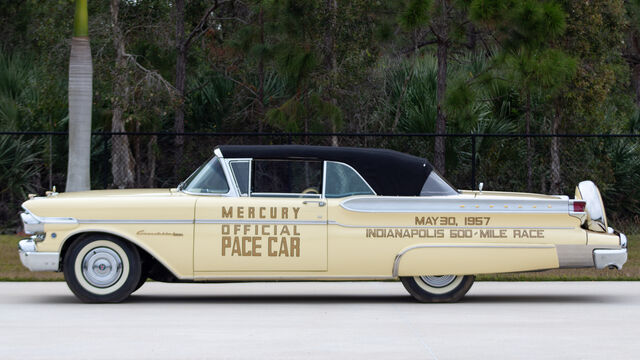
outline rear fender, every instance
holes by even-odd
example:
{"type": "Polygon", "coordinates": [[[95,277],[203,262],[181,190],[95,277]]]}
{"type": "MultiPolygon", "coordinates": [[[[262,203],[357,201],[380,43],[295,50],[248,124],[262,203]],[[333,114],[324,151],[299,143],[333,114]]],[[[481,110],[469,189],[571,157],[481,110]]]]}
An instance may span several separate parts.
{"type": "Polygon", "coordinates": [[[408,247],[399,252],[394,261],[392,274],[394,277],[403,276],[434,275],[459,275],[527,271],[559,268],[556,246],[549,244],[479,244],[420,244],[408,247]]]}

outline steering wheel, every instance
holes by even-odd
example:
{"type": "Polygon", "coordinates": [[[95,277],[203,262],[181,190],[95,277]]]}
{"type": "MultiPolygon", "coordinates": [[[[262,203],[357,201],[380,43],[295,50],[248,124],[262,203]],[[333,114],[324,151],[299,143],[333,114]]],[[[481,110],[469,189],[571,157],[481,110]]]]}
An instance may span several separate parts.
{"type": "Polygon", "coordinates": [[[302,191],[302,194],[319,194],[319,192],[316,188],[312,187],[309,187],[302,191]]]}

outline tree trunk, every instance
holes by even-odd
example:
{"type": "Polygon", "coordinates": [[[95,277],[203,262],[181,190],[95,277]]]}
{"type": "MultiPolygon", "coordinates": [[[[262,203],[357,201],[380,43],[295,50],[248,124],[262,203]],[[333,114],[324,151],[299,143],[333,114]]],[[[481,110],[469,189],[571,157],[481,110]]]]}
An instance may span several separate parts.
{"type": "Polygon", "coordinates": [[[148,156],[147,160],[149,169],[148,172],[148,180],[147,187],[151,188],[155,188],[156,158],[156,154],[157,136],[153,135],[147,145],[147,152],[148,156]]]}
{"type": "Polygon", "coordinates": [[[179,103],[175,110],[174,125],[174,130],[178,135],[175,140],[174,172],[174,176],[179,176],[180,166],[183,152],[184,138],[178,134],[184,133],[185,124],[184,123],[184,104],[186,69],[186,53],[187,49],[185,45],[184,12],[184,8],[185,4],[184,0],[175,0],[176,11],[175,15],[176,19],[176,49],[177,53],[176,66],[176,72],[175,87],[177,91],[178,99],[179,103]]]}
{"type": "Polygon", "coordinates": [[[469,23],[466,30],[467,30],[467,48],[473,53],[475,53],[478,40],[478,36],[476,28],[473,23],[469,23]]]}
{"type": "MultiPolygon", "coordinates": [[[[442,0],[441,18],[440,25],[440,33],[438,34],[437,49],[437,103],[436,134],[442,134],[446,133],[446,114],[444,108],[444,103],[446,91],[447,79],[448,47],[449,47],[448,38],[448,26],[446,18],[447,8],[447,0],[442,0]]],[[[445,173],[445,137],[435,137],[434,162],[434,166],[443,176],[445,173]]]]}
{"type": "MultiPolygon", "coordinates": [[[[560,158],[559,137],[551,137],[551,175],[550,192],[553,194],[561,194],[560,184],[561,186],[560,158]]],[[[560,118],[559,104],[556,104],[556,109],[555,113],[552,118],[552,123],[551,130],[553,135],[557,135],[558,133],[560,118]]]]}
{"type": "MultiPolygon", "coordinates": [[[[133,148],[134,158],[133,158],[135,166],[134,165],[135,171],[135,182],[134,187],[141,187],[142,181],[143,164],[141,148],[140,143],[141,143],[141,139],[140,135],[133,137],[133,148]]],[[[135,130],[138,134],[140,131],[140,121],[136,119],[135,124],[135,130]]]]}
{"type": "Polygon", "coordinates": [[[68,100],[69,106],[69,147],[66,192],[90,190],[90,160],[92,97],[92,76],[93,72],[89,37],[79,37],[72,37],[69,70],[68,100]]]}
{"type": "Polygon", "coordinates": [[[635,94],[635,103],[637,107],[640,107],[640,64],[634,64],[632,68],[632,83],[634,88],[635,94]]]}
{"type": "MultiPolygon", "coordinates": [[[[129,103],[129,88],[127,84],[127,60],[125,56],[124,38],[120,26],[118,17],[120,0],[111,0],[111,16],[114,44],[116,51],[116,62],[113,89],[114,95],[111,130],[113,132],[126,132],[125,122],[123,115],[129,103]]],[[[118,188],[130,188],[134,186],[134,160],[131,151],[127,135],[113,135],[111,139],[111,169],[114,186],[118,188]]]]}
{"type": "MultiPolygon", "coordinates": [[[[526,140],[527,146],[527,191],[532,193],[533,185],[533,146],[531,137],[527,136],[526,140]]],[[[525,126],[525,132],[528,136],[530,134],[531,118],[531,95],[529,89],[526,92],[526,99],[525,126]]]]}
{"type": "MultiPolygon", "coordinates": [[[[640,63],[633,61],[631,62],[632,72],[632,77],[631,82],[633,86],[635,93],[635,103],[637,107],[640,107],[640,63]]],[[[632,53],[634,59],[640,56],[640,35],[637,31],[633,30],[631,32],[630,50],[632,53]]]]}
{"type": "MultiPolygon", "coordinates": [[[[326,0],[326,5],[330,15],[328,31],[326,38],[326,43],[329,59],[331,86],[330,84],[331,104],[337,108],[337,102],[335,90],[337,86],[338,75],[337,62],[337,55],[335,49],[335,43],[337,20],[337,15],[338,7],[337,0],[326,0]]],[[[336,147],[339,146],[339,141],[337,135],[331,135],[331,145],[336,147]]],[[[331,129],[333,133],[337,133],[337,128],[336,119],[331,119],[331,129]]]]}
{"type": "MultiPolygon", "coordinates": [[[[260,53],[260,59],[258,65],[258,79],[259,83],[258,90],[258,100],[257,98],[258,106],[258,132],[263,132],[264,112],[264,81],[265,77],[264,70],[264,54],[260,53]]],[[[264,16],[264,11],[261,4],[259,15],[260,38],[260,42],[264,50],[265,45],[264,16]]]]}

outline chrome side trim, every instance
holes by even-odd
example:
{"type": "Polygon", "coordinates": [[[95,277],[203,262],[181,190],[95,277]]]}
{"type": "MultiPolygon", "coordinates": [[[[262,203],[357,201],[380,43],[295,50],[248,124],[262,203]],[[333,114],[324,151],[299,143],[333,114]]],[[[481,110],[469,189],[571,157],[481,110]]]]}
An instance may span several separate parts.
{"type": "Polygon", "coordinates": [[[192,224],[195,222],[192,220],[139,220],[117,219],[110,219],[106,220],[96,219],[80,219],[76,221],[81,224],[192,224]]]}
{"type": "Polygon", "coordinates": [[[627,249],[623,248],[624,249],[599,249],[593,250],[593,256],[595,267],[598,269],[603,269],[609,267],[615,267],[620,271],[626,262],[628,258],[627,249]]]}
{"type": "Polygon", "coordinates": [[[408,225],[404,226],[392,225],[355,225],[343,224],[333,220],[329,220],[327,225],[335,225],[343,227],[352,228],[430,228],[439,229],[437,228],[446,229],[452,228],[457,229],[534,229],[557,230],[565,230],[574,229],[574,227],[541,227],[519,226],[515,227],[503,226],[498,227],[486,226],[441,226],[419,225],[408,225]]]}
{"type": "Polygon", "coordinates": [[[120,219],[108,220],[86,219],[82,219],[77,222],[83,224],[289,224],[312,225],[325,225],[328,223],[323,220],[262,220],[255,219],[249,220],[225,219],[226,220],[212,219],[184,220],[130,220],[120,219]]]}
{"type": "Polygon", "coordinates": [[[528,199],[524,200],[512,199],[476,199],[452,195],[453,196],[405,197],[362,197],[346,199],[340,203],[341,207],[348,211],[386,213],[384,212],[403,213],[429,213],[433,212],[456,213],[462,212],[469,213],[477,212],[482,213],[535,213],[568,214],[568,201],[560,199],[528,199]]]}
{"type": "Polygon", "coordinates": [[[76,224],[78,223],[77,219],[70,217],[37,217],[42,223],[51,224],[76,224]]]}
{"type": "Polygon", "coordinates": [[[257,197],[274,197],[297,198],[307,198],[318,199],[322,198],[322,194],[306,193],[273,193],[269,193],[253,192],[250,196],[257,197]]]}
{"type": "Polygon", "coordinates": [[[181,188],[180,192],[190,195],[199,196],[204,196],[223,197],[235,197],[231,191],[231,189],[229,192],[225,193],[198,193],[192,192],[182,189],[181,188]]]}
{"type": "Polygon", "coordinates": [[[27,208],[23,207],[25,211],[20,214],[21,220],[23,223],[25,233],[29,234],[44,233],[44,224],[71,224],[73,225],[78,223],[77,219],[70,217],[41,217],[34,214],[30,212],[27,208]]]}
{"type": "Polygon", "coordinates": [[[28,220],[30,223],[34,223],[38,222],[40,223],[57,224],[77,224],[77,219],[70,217],[42,217],[35,214],[28,210],[28,209],[24,207],[22,208],[26,211],[21,214],[22,221],[28,220]]]}
{"type": "Polygon", "coordinates": [[[402,256],[408,252],[420,248],[479,248],[477,249],[486,248],[499,248],[522,249],[545,249],[554,248],[554,245],[525,245],[521,246],[513,245],[454,245],[456,244],[448,245],[422,244],[418,245],[414,245],[404,249],[396,255],[393,265],[392,272],[392,278],[398,278],[399,264],[402,256]]]}
{"type": "Polygon", "coordinates": [[[325,225],[328,223],[324,220],[242,220],[230,219],[226,220],[210,219],[201,219],[195,221],[195,224],[252,224],[256,224],[293,225],[325,225]]]}
{"type": "Polygon", "coordinates": [[[30,239],[24,239],[19,242],[18,247],[19,256],[22,264],[31,271],[59,271],[60,255],[58,252],[37,252],[34,239],[30,239]]]}

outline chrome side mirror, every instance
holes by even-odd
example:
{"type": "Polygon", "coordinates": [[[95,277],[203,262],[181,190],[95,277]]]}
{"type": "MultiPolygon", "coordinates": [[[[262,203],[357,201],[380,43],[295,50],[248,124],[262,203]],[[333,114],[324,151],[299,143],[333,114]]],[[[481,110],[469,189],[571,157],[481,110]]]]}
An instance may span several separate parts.
{"type": "Polygon", "coordinates": [[[478,186],[479,193],[480,192],[482,192],[484,183],[482,182],[480,182],[478,186]]]}

